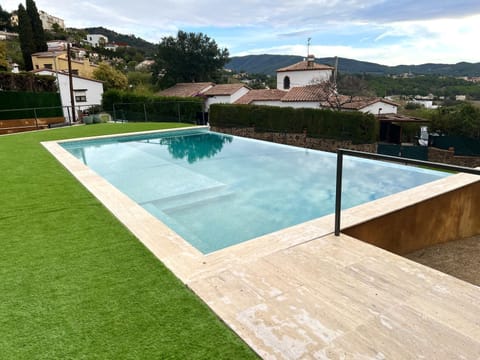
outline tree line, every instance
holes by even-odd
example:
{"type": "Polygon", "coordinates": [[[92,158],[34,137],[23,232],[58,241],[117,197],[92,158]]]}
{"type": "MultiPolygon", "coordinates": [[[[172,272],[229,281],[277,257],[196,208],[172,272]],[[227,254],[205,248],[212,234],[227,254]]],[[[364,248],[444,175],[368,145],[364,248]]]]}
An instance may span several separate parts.
{"type": "Polygon", "coordinates": [[[366,75],[364,76],[358,75],[367,82],[369,87],[375,92],[377,96],[402,95],[416,95],[425,96],[432,94],[438,97],[453,98],[457,95],[466,95],[470,98],[476,100],[480,100],[480,85],[465,80],[452,77],[436,76],[432,75],[418,76],[411,78],[397,78],[382,76],[366,75]]]}
{"type": "Polygon", "coordinates": [[[47,51],[48,49],[45,38],[45,33],[42,24],[35,2],[32,0],[26,0],[26,8],[21,4],[19,5],[17,14],[18,16],[18,31],[25,69],[28,71],[33,70],[33,67],[31,55],[36,52],[40,52],[47,51]]]}

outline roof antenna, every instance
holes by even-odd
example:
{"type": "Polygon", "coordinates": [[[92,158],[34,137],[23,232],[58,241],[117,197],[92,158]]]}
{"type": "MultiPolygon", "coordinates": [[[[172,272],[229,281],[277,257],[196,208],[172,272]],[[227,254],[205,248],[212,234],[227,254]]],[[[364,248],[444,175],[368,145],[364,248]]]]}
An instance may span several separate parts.
{"type": "Polygon", "coordinates": [[[310,50],[310,43],[311,39],[310,36],[307,40],[307,58],[309,57],[310,53],[309,48],[310,50]]]}

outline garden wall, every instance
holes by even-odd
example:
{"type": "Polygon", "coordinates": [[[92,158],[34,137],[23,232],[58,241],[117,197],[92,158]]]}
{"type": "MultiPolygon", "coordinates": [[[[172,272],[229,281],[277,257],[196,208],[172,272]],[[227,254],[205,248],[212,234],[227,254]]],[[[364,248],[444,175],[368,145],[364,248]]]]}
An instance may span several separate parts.
{"type": "Polygon", "coordinates": [[[461,156],[455,155],[454,149],[445,150],[432,147],[428,147],[428,160],[432,162],[444,163],[448,164],[474,168],[476,167],[480,167],[480,157],[476,156],[461,156]]]}
{"type": "Polygon", "coordinates": [[[346,140],[340,140],[317,138],[307,136],[306,132],[300,133],[272,132],[268,132],[256,131],[254,127],[237,128],[233,127],[224,127],[212,126],[210,130],[218,132],[255,139],[296,146],[331,152],[335,152],[339,148],[370,152],[376,153],[376,143],[370,144],[352,144],[352,141],[346,140]]]}

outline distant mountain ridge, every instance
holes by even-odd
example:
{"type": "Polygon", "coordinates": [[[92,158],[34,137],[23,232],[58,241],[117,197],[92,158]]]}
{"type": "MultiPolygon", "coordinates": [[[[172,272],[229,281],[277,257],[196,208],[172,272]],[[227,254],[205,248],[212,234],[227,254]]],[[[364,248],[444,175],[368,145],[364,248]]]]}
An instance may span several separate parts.
{"type": "MultiPolygon", "coordinates": [[[[428,75],[451,76],[457,77],[464,76],[476,77],[480,75],[480,63],[474,63],[462,62],[455,64],[432,64],[388,66],[374,63],[338,57],[338,70],[342,73],[359,74],[388,75],[397,75],[407,73],[411,73],[415,75],[428,75]]],[[[226,68],[233,70],[237,72],[243,71],[254,74],[263,74],[274,75],[277,69],[282,68],[303,60],[304,58],[300,56],[286,55],[250,55],[238,57],[232,57],[226,68]]],[[[318,58],[315,62],[334,66],[335,62],[335,57],[318,58]]]]}

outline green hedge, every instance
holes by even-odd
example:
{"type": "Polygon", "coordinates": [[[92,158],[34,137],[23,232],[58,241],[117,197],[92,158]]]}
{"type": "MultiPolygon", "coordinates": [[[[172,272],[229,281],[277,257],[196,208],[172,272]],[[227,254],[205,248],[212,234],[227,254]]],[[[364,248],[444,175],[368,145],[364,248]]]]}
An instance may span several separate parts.
{"type": "Polygon", "coordinates": [[[199,115],[203,110],[203,98],[197,98],[167,97],[140,95],[131,92],[115,90],[109,90],[103,94],[102,103],[103,110],[110,112],[114,116],[114,120],[141,121],[177,121],[182,122],[195,123],[199,115]]]}
{"type": "Polygon", "coordinates": [[[32,73],[25,72],[19,73],[0,72],[0,81],[1,87],[3,91],[10,91],[33,92],[55,92],[57,89],[55,76],[45,75],[36,75],[32,73]]]}
{"type": "Polygon", "coordinates": [[[26,92],[0,91],[0,120],[32,118],[36,115],[38,118],[49,117],[56,117],[63,116],[60,96],[58,93],[46,92],[26,92]],[[24,110],[20,110],[10,111],[13,109],[26,109],[24,110]]]}
{"type": "Polygon", "coordinates": [[[249,105],[213,104],[210,108],[209,121],[212,126],[227,127],[244,127],[255,126],[255,131],[288,132],[301,133],[306,129],[308,136],[332,139],[350,140],[356,144],[376,142],[379,129],[378,123],[373,115],[356,112],[344,112],[304,108],[298,109],[283,107],[249,105]]]}

